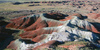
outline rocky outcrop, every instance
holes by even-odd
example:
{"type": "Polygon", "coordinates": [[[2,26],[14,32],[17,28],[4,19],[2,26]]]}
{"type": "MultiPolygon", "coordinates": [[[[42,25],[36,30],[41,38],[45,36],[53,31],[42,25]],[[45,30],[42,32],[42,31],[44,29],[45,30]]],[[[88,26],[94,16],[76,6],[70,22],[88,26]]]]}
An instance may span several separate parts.
{"type": "Polygon", "coordinates": [[[26,17],[24,16],[23,18],[23,16],[16,19],[11,20],[12,22],[5,27],[10,28],[11,27],[12,28],[16,28],[23,29],[29,26],[36,21],[39,16],[40,15],[35,16],[37,15],[33,15],[26,17]],[[34,17],[33,18],[33,16],[34,16],[34,17]],[[34,20],[33,21],[33,19],[34,19],[34,20]]]}
{"type": "MultiPolygon", "coordinates": [[[[51,27],[51,26],[57,26],[57,25],[60,25],[58,24],[59,22],[57,23],[57,21],[55,20],[64,19],[65,15],[62,14],[60,13],[44,13],[44,14],[34,14],[34,15],[30,15],[30,16],[24,17],[24,16],[20,17],[16,19],[11,20],[13,22],[7,25],[6,27],[11,27],[11,28],[19,28],[19,29],[23,29],[26,28],[25,30],[28,30],[28,29],[30,30],[33,29],[34,30],[34,29],[37,29],[39,27],[39,28],[42,28],[42,27],[49,27],[50,26],[51,27]],[[52,20],[49,19],[56,19],[54,20],[55,22],[54,22],[55,24],[53,24],[51,25],[52,20]],[[38,26],[39,24],[42,25],[43,24],[43,26],[40,27],[40,26],[38,26]],[[32,28],[33,27],[35,26],[35,28],[32,28]],[[49,18],[48,20],[47,18],[49,18]],[[29,28],[27,28],[28,26],[29,28]],[[38,25],[36,26],[36,25],[38,25]],[[56,23],[57,23],[57,24],[56,23]],[[30,25],[31,25],[31,26],[30,25]],[[30,26],[30,27],[29,26],[30,26]],[[31,28],[30,28],[31,27],[31,28]]],[[[63,23],[63,22],[62,22],[63,23]]]]}
{"type": "Polygon", "coordinates": [[[60,21],[50,19],[39,17],[37,21],[30,26],[23,30],[28,31],[35,30],[40,28],[49,27],[59,26],[65,23],[60,21]],[[41,25],[41,26],[40,27],[40,25],[41,25]]]}
{"type": "Polygon", "coordinates": [[[85,40],[86,41],[90,41],[90,42],[98,44],[98,42],[100,38],[100,31],[98,31],[98,30],[94,25],[89,22],[83,19],[85,18],[80,14],[77,13],[67,17],[65,17],[65,15],[64,16],[60,14],[55,13],[51,14],[53,13],[49,14],[51,13],[43,13],[45,14],[40,14],[36,15],[36,14],[30,16],[19,18],[21,19],[16,18],[19,19],[14,21],[13,19],[12,23],[8,24],[6,27],[18,28],[23,29],[27,32],[25,32],[19,35],[22,38],[17,40],[16,40],[10,43],[8,47],[6,48],[11,48],[21,50],[28,50],[32,49],[35,50],[41,48],[47,48],[51,46],[58,41],[60,43],[67,41],[81,41],[85,40]],[[25,39],[26,40],[33,41],[31,42],[30,41],[31,44],[26,43],[25,39]],[[63,19],[64,17],[67,19],[63,19]],[[14,45],[16,44],[18,43],[18,45],[14,45]],[[34,43],[32,43],[32,42],[36,42],[34,43]]]}

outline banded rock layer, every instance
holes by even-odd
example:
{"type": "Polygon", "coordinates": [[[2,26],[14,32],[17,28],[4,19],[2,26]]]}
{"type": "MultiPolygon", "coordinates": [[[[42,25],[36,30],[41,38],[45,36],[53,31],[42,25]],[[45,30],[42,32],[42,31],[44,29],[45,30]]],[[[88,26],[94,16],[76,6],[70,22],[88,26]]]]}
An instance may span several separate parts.
{"type": "Polygon", "coordinates": [[[20,17],[10,21],[13,21],[6,26],[6,27],[15,28],[23,29],[27,32],[25,32],[19,35],[22,38],[17,40],[16,40],[10,43],[8,47],[6,48],[10,48],[18,50],[25,50],[29,49],[29,50],[33,49],[34,50],[38,48],[40,47],[38,46],[42,46],[44,45],[49,46],[53,44],[57,41],[60,43],[67,41],[76,41],[85,40],[90,41],[94,43],[98,43],[96,44],[100,43],[98,42],[100,38],[100,32],[94,25],[89,22],[83,19],[85,18],[80,14],[75,14],[68,16],[64,15],[60,13],[44,13],[42,14],[36,14],[24,17],[20,17]],[[27,44],[26,41],[22,41],[25,40],[33,41],[30,43],[32,44],[27,44]],[[35,43],[31,43],[33,42],[35,42],[35,43]],[[18,43],[19,45],[16,44],[18,43]]]}

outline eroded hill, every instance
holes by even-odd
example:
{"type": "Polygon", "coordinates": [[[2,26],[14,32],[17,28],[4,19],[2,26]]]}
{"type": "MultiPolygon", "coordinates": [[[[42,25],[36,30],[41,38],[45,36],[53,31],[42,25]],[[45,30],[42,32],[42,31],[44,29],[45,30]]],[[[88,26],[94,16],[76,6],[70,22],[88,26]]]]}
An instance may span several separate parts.
{"type": "MultiPolygon", "coordinates": [[[[77,13],[72,15],[67,16],[63,14],[59,13],[42,13],[40,14],[35,14],[28,16],[21,17],[14,19],[10,20],[13,21],[6,26],[8,28],[24,29],[25,31],[23,34],[22,32],[19,36],[22,38],[13,41],[6,47],[9,48],[14,49],[25,50],[29,49],[29,50],[33,49],[33,50],[37,48],[39,49],[40,46],[44,48],[43,45],[46,45],[46,49],[47,48],[51,46],[52,44],[57,45],[57,44],[54,44],[57,40],[58,44],[66,42],[67,41],[87,41],[92,42],[92,45],[93,43],[95,47],[100,47],[96,45],[99,44],[100,34],[100,30],[99,32],[98,28],[95,28],[98,26],[96,26],[85,20],[85,17],[80,14],[77,13]],[[32,41],[34,42],[31,42],[28,44],[27,45],[27,40],[32,41]]],[[[88,16],[87,16],[88,18],[90,17],[88,16]]],[[[90,19],[92,20],[91,17],[90,19]]],[[[93,13],[92,15],[94,15],[93,13]]],[[[98,15],[97,13],[96,15],[98,15]]],[[[95,15],[94,17],[96,17],[95,15]]]]}

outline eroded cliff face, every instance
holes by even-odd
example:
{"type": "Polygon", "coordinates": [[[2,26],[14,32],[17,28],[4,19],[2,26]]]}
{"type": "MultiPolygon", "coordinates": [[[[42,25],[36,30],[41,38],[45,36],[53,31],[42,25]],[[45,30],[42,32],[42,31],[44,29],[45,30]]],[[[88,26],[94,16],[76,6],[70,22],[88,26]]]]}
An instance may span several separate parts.
{"type": "MultiPolygon", "coordinates": [[[[98,42],[100,39],[100,32],[97,27],[98,26],[91,23],[86,20],[85,21],[85,17],[78,13],[71,15],[67,16],[63,14],[59,13],[43,13],[41,14],[35,14],[28,16],[21,17],[14,19],[10,20],[13,21],[6,26],[8,28],[24,29],[25,32],[20,34],[19,36],[21,37],[21,38],[11,42],[7,47],[8,48],[19,50],[31,50],[31,49],[35,50],[40,48],[44,48],[48,47],[47,48],[53,45],[58,45],[54,43],[56,43],[60,44],[60,43],[68,41],[89,41],[93,43],[99,44],[99,42],[98,42]],[[27,41],[32,41],[28,43],[27,42],[27,41]]],[[[94,18],[92,18],[97,20],[99,17],[99,15],[94,15],[91,17],[95,17],[94,18]]],[[[90,16],[92,15],[90,13],[90,15],[88,14],[89,19],[92,19],[90,16]]]]}

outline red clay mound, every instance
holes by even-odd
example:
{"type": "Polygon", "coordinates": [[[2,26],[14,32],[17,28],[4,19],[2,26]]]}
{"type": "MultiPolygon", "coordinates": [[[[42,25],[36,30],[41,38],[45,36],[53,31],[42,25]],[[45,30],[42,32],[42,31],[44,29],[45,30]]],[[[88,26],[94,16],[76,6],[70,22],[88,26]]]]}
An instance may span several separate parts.
{"type": "Polygon", "coordinates": [[[45,20],[42,20],[40,16],[38,20],[37,18],[37,21],[30,26],[23,30],[28,31],[35,30],[40,28],[47,27],[48,27],[48,25],[45,20]]]}
{"type": "Polygon", "coordinates": [[[30,26],[23,30],[28,31],[29,31],[38,29],[46,27],[51,27],[63,25],[64,24],[58,21],[50,20],[42,20],[40,16],[35,23],[34,23],[30,26]]]}
{"type": "Polygon", "coordinates": [[[18,20],[18,21],[10,23],[5,27],[7,28],[17,28],[21,26],[24,21],[25,20],[18,20]]]}
{"type": "Polygon", "coordinates": [[[45,34],[51,34],[52,32],[56,32],[57,30],[58,29],[50,28],[41,28],[43,29],[39,29],[32,31],[28,31],[19,35],[20,37],[28,39],[26,38],[28,38],[32,39],[40,35],[45,34]]]}
{"type": "Polygon", "coordinates": [[[43,18],[50,18],[50,19],[55,19],[55,20],[64,19],[65,18],[65,15],[60,13],[44,13],[42,17],[40,14],[37,15],[36,13],[35,15],[29,16],[26,17],[26,16],[23,16],[15,19],[10,20],[13,22],[9,24],[6,26],[7,28],[19,28],[19,29],[23,29],[26,28],[25,30],[27,31],[27,30],[34,30],[39,28],[48,27],[48,26],[51,27],[51,26],[57,26],[57,23],[54,24],[51,22],[48,21],[46,22],[46,19],[43,19],[43,18]],[[43,22],[42,20],[44,20],[43,22]],[[48,25],[46,23],[48,23],[48,25]],[[51,25],[51,23],[53,24],[51,25]],[[28,26],[29,28],[27,28],[28,26]],[[32,26],[33,28],[31,28],[32,26]],[[40,26],[40,25],[42,25],[40,26]],[[39,19],[38,18],[39,18],[39,19]],[[42,19],[41,18],[42,18],[42,19]],[[37,20],[38,19],[38,20],[37,20]],[[34,23],[35,22],[35,23],[34,23]],[[31,25],[31,26],[30,26],[31,25]],[[30,26],[30,27],[29,26],[30,26]]]}
{"type": "Polygon", "coordinates": [[[39,42],[47,37],[46,35],[40,35],[32,39],[32,41],[37,42],[39,42]]]}
{"type": "Polygon", "coordinates": [[[23,29],[29,26],[33,23],[34,23],[34,22],[33,18],[32,20],[30,16],[29,18],[24,21],[26,22],[23,22],[21,26],[20,25],[19,29],[23,29]]]}
{"type": "Polygon", "coordinates": [[[96,30],[98,29],[92,25],[91,24],[91,28],[87,27],[87,29],[95,33],[99,33],[100,35],[100,31],[96,30]]]}
{"type": "MultiPolygon", "coordinates": [[[[57,31],[57,29],[56,28],[51,29],[51,28],[44,29],[44,27],[54,27],[55,26],[63,25],[64,23],[63,22],[57,21],[60,18],[60,15],[62,17],[62,16],[65,16],[61,14],[58,14],[58,13],[51,13],[52,14],[48,13],[48,14],[44,14],[45,17],[49,18],[51,15],[52,17],[54,16],[55,18],[53,18],[53,19],[57,19],[57,20],[52,20],[52,19],[44,19],[44,17],[39,17],[36,21],[35,20],[33,20],[34,18],[31,17],[23,18],[23,20],[21,19],[20,20],[16,21],[16,23],[14,22],[7,25],[6,27],[19,28],[19,29],[24,29],[25,31],[28,31],[24,33],[19,35],[20,35],[22,38],[30,38],[30,39],[33,39],[33,41],[35,41],[34,39],[39,39],[34,37],[38,37],[39,35],[42,35],[42,34],[51,34],[53,32],[57,31]],[[46,16],[45,15],[46,15],[46,16]],[[59,18],[58,18],[59,17],[59,18]],[[34,21],[35,21],[35,22],[34,21]],[[25,29],[24,29],[25,28],[25,29]],[[33,39],[34,38],[34,39],[33,39]]],[[[100,33],[100,32],[98,32],[98,30],[92,24],[91,26],[86,25],[85,28],[82,26],[81,27],[77,25],[79,27],[84,29],[86,29],[96,33],[100,33]]],[[[76,13],[70,16],[66,17],[66,19],[65,19],[66,22],[66,19],[68,20],[68,19],[71,19],[75,17],[72,17],[72,16],[76,16],[79,17],[79,19],[84,19],[83,16],[80,14],[79,13],[76,13]]],[[[38,42],[39,40],[37,40],[38,42]]]]}
{"type": "Polygon", "coordinates": [[[5,27],[10,28],[16,28],[23,29],[29,26],[34,23],[37,19],[33,20],[35,17],[34,18],[32,17],[26,17],[28,18],[24,17],[20,17],[14,20],[11,21],[13,22],[9,24],[5,27]]]}

